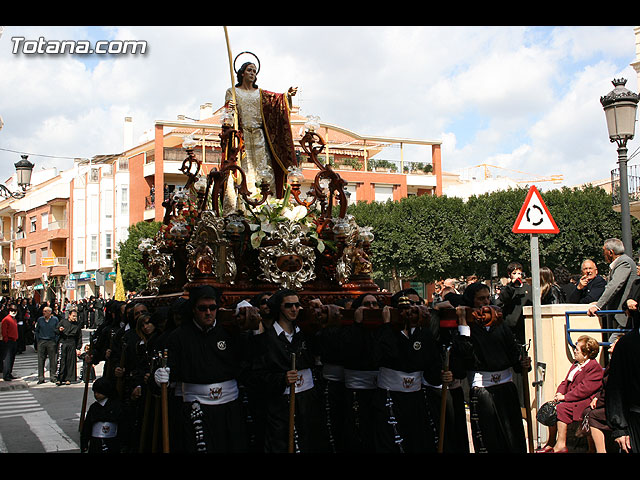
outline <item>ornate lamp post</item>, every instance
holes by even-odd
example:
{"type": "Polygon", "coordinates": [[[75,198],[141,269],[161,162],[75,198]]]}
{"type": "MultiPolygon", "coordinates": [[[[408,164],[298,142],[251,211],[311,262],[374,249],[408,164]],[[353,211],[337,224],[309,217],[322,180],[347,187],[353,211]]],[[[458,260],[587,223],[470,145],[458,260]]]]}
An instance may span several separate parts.
{"type": "Polygon", "coordinates": [[[30,185],[31,177],[34,164],[27,160],[28,156],[26,155],[22,155],[22,159],[15,164],[16,172],[16,180],[22,191],[12,192],[4,185],[0,183],[0,197],[9,198],[14,198],[18,199],[24,197],[26,191],[30,185]]]}
{"type": "Polygon", "coordinates": [[[615,88],[605,96],[601,97],[600,101],[604,109],[608,128],[610,141],[618,144],[618,159],[620,174],[621,211],[622,223],[622,240],[624,244],[626,254],[632,257],[632,245],[630,215],[627,164],[627,141],[634,137],[636,115],[639,98],[638,94],[632,92],[625,87],[627,79],[622,78],[611,81],[615,88]]]}

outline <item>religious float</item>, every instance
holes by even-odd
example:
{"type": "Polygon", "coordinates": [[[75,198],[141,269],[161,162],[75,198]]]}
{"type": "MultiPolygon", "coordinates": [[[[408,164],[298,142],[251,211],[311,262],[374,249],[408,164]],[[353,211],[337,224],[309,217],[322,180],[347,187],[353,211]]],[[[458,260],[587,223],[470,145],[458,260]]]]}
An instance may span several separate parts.
{"type": "Polygon", "coordinates": [[[155,238],[143,240],[139,246],[148,275],[148,285],[139,300],[159,304],[167,303],[179,296],[188,297],[190,289],[203,285],[210,285],[222,290],[224,305],[231,305],[261,292],[291,289],[298,292],[302,302],[311,298],[320,298],[323,302],[332,303],[339,298],[354,297],[366,292],[381,292],[371,277],[370,246],[374,236],[370,228],[359,226],[347,213],[347,200],[344,190],[345,181],[329,166],[319,161],[318,156],[325,146],[322,139],[310,125],[299,143],[319,170],[310,191],[302,193],[300,186],[302,172],[299,166],[289,167],[286,186],[280,198],[269,189],[270,171],[262,172],[258,193],[252,193],[247,184],[246,175],[236,159],[244,152],[242,133],[228,124],[222,126],[220,137],[222,156],[220,168],[214,168],[205,176],[201,174],[201,164],[194,154],[195,142],[185,141],[186,157],[181,168],[186,177],[185,188],[165,200],[163,224],[155,238]],[[228,208],[226,192],[231,182],[240,208],[228,208]]]}

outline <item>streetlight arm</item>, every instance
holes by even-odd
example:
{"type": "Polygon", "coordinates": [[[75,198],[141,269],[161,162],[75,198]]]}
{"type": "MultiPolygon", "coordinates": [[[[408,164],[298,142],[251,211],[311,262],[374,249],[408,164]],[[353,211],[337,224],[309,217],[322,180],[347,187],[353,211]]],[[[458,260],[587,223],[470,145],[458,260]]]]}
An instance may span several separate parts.
{"type": "Polygon", "coordinates": [[[26,192],[22,191],[12,192],[5,186],[6,185],[0,184],[0,197],[7,198],[5,199],[12,198],[19,199],[24,197],[26,192]]]}

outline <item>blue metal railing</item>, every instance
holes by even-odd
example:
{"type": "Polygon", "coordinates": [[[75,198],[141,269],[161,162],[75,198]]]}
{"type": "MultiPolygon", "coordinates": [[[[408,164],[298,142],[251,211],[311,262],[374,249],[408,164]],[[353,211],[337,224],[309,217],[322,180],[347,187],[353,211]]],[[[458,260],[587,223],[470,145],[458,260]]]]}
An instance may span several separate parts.
{"type": "MultiPolygon", "coordinates": [[[[572,332],[595,333],[627,333],[631,331],[631,329],[626,329],[618,328],[614,329],[604,328],[596,329],[574,328],[570,328],[570,315],[587,315],[587,311],[567,311],[565,314],[565,329],[568,343],[572,348],[576,348],[572,340],[570,334],[572,332]]],[[[599,316],[602,315],[624,313],[624,310],[600,310],[595,313],[599,316]]],[[[602,346],[610,346],[611,342],[603,341],[598,343],[602,346]]]]}

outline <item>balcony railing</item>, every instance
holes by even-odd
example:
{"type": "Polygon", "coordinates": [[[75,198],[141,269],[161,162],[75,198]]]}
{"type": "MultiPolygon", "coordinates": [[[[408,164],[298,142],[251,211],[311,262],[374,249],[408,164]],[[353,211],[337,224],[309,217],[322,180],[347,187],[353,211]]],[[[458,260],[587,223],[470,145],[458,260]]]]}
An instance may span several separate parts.
{"type": "MultiPolygon", "coordinates": [[[[640,201],[640,165],[632,165],[627,167],[628,186],[629,198],[629,202],[640,201]]],[[[621,201],[620,194],[620,168],[611,170],[611,186],[612,190],[611,192],[613,205],[620,205],[621,201]]]]}
{"type": "Polygon", "coordinates": [[[51,222],[48,225],[48,229],[49,231],[53,230],[62,229],[66,229],[67,227],[67,223],[66,219],[61,221],[57,221],[51,222]]]}

